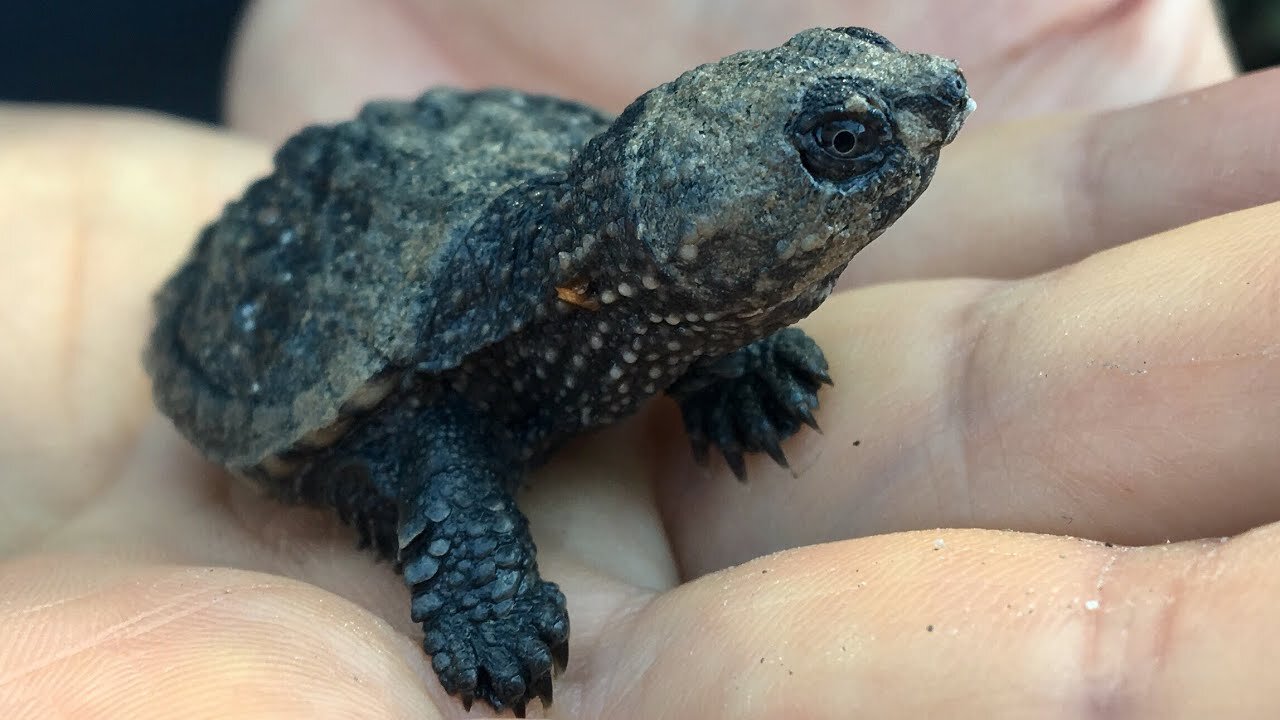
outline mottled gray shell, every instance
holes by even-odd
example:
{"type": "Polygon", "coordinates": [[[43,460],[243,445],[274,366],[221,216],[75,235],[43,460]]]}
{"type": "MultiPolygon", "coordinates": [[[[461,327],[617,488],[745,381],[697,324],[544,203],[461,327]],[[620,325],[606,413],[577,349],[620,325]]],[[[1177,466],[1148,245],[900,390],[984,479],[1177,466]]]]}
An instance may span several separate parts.
{"type": "MultiPolygon", "coordinates": [[[[276,155],[274,173],[254,184],[199,236],[195,249],[156,297],[157,326],[146,354],[158,405],[208,457],[232,467],[249,468],[301,444],[322,445],[338,437],[346,414],[374,404],[394,390],[401,369],[416,365],[444,371],[472,353],[501,339],[521,313],[532,313],[538,298],[511,298],[511,268],[465,262],[475,236],[470,229],[502,194],[543,178],[558,179],[576,150],[607,126],[609,117],[574,103],[508,91],[462,92],[440,88],[413,101],[369,104],[356,119],[336,126],[308,128],[289,140],[276,155]]],[[[534,295],[555,289],[523,286],[515,295],[534,295]]]]}

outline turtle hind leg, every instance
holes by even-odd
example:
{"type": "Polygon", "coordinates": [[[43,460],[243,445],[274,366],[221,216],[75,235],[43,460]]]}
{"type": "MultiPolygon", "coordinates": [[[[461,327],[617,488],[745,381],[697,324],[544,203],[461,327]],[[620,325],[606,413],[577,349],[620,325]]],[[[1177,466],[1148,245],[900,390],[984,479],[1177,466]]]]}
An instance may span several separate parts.
{"type": "Polygon", "coordinates": [[[396,428],[413,454],[402,459],[396,539],[403,576],[411,591],[411,616],[424,627],[424,647],[444,688],[469,706],[477,697],[499,710],[510,709],[522,717],[527,703],[537,697],[548,705],[552,698],[552,670],[567,663],[569,623],[564,596],[555,584],[541,580],[527,521],[517,508],[512,494],[522,470],[486,430],[484,423],[463,406],[444,403],[422,408],[396,428]]]}
{"type": "Polygon", "coordinates": [[[372,475],[373,467],[357,458],[344,458],[317,474],[317,478],[308,489],[312,495],[308,499],[310,504],[332,508],[342,522],[353,528],[357,534],[359,549],[372,549],[384,560],[397,562],[397,550],[395,533],[396,521],[396,506],[374,486],[372,475]]]}
{"type": "MultiPolygon", "coordinates": [[[[395,563],[398,555],[396,536],[396,505],[374,481],[375,473],[386,472],[352,449],[352,443],[345,439],[336,446],[296,458],[276,456],[278,462],[297,465],[297,469],[289,474],[269,472],[261,466],[252,469],[246,474],[273,500],[290,505],[299,505],[332,510],[341,521],[356,532],[358,549],[372,549],[381,559],[395,563]]],[[[378,457],[377,453],[369,453],[370,457],[378,457]]]]}

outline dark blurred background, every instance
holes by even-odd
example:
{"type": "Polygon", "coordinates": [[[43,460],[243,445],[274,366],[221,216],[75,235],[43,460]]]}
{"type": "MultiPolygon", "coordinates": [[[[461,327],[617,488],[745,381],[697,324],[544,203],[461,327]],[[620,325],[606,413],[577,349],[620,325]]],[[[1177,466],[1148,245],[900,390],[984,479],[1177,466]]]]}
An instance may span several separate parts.
{"type": "MultiPolygon", "coordinates": [[[[46,0],[39,2],[9,2],[0,5],[0,100],[86,103],[142,107],[209,121],[220,118],[220,91],[230,35],[243,3],[233,0],[46,0]]],[[[1250,69],[1280,64],[1280,0],[1221,0],[1243,65],[1250,69]]]]}
{"type": "Polygon", "coordinates": [[[12,0],[0,3],[0,100],[86,103],[142,107],[209,121],[220,118],[220,92],[230,36],[243,3],[236,0],[12,0]]]}
{"type": "Polygon", "coordinates": [[[1247,70],[1280,65],[1280,0],[1223,0],[1223,5],[1240,60],[1247,70]]]}

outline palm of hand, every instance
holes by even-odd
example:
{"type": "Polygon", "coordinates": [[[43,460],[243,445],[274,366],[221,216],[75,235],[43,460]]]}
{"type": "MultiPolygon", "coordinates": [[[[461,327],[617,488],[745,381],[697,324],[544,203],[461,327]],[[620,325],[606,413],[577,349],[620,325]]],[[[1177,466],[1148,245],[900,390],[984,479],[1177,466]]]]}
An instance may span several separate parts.
{"type": "MultiPolygon", "coordinates": [[[[1161,562],[1196,561],[1204,551],[1189,546],[1146,560],[1070,540],[977,532],[908,534],[804,547],[678,585],[679,581],[779,548],[935,525],[1021,528],[1142,542],[1238,531],[1268,521],[1277,457],[1266,428],[1275,428],[1276,382],[1266,378],[1274,320],[1238,309],[1277,282],[1262,236],[1266,208],[1104,254],[1065,272],[1014,284],[958,280],[880,286],[836,297],[806,325],[827,347],[838,387],[823,397],[824,436],[804,435],[787,448],[798,478],[757,462],[747,488],[694,470],[667,406],[572,448],[545,470],[523,503],[535,527],[545,574],[564,584],[574,618],[574,664],[557,689],[555,712],[566,716],[710,714],[772,716],[782,709],[810,717],[910,697],[920,657],[946,669],[928,696],[892,708],[909,716],[989,678],[1026,675],[1027,658],[1072,652],[1103,567],[1119,589],[1162,571],[1161,562]],[[968,640],[998,624],[1001,654],[987,658],[968,640]],[[1133,303],[1134,283],[1151,283],[1150,303],[1133,303]],[[1204,233],[1227,238],[1202,257],[1204,233]],[[1252,277],[1251,292],[1231,280],[1252,277]]],[[[3,580],[14,646],[30,641],[0,665],[0,706],[49,705],[49,689],[86,681],[94,691],[66,694],[84,716],[137,716],[176,705],[200,711],[297,712],[304,708],[377,717],[426,717],[458,710],[436,687],[404,613],[406,593],[388,569],[374,564],[328,516],[259,501],[201,462],[153,413],[136,357],[148,325],[147,294],[184,250],[192,228],[264,166],[261,148],[154,122],[12,113],[6,123],[0,224],[13,230],[3,266],[15,269],[4,314],[10,339],[2,406],[24,410],[0,442],[6,466],[3,580]]],[[[897,252],[871,261],[861,281],[924,274],[947,262],[929,244],[977,210],[971,200],[949,207],[956,183],[940,176],[935,212],[891,238],[897,252]]],[[[953,241],[1000,258],[1015,241],[1033,249],[1015,268],[987,260],[962,272],[1003,276],[1055,266],[1063,257],[1035,250],[1051,231],[1021,236],[1022,227],[953,241]]],[[[1165,195],[1153,189],[1098,222],[1091,244],[1117,245],[1160,223],[1165,195]]],[[[1258,161],[1201,216],[1255,203],[1256,177],[1275,171],[1258,161]]],[[[1033,202],[1005,197],[1010,212],[1031,227],[1045,219],[1033,202]]],[[[1169,124],[1157,110],[1121,116],[1122,121],[1169,124]]],[[[1264,532],[1231,546],[1237,556],[1268,539],[1264,532]]]]}

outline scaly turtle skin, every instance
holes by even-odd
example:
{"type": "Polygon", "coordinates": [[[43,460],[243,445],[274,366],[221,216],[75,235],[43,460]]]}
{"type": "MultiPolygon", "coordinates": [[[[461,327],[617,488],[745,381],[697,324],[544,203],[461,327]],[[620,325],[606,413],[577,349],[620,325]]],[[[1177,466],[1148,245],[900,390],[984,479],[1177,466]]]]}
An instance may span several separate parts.
{"type": "Polygon", "coordinates": [[[648,397],[666,391],[680,403],[697,453],[715,444],[740,476],[743,452],[762,451],[785,463],[780,442],[813,419],[819,385],[829,381],[822,352],[792,324],[823,302],[849,259],[903,213],[928,185],[941,147],[954,137],[972,106],[963,78],[950,60],[902,52],[870,30],[845,28],[804,31],[779,48],[742,53],[696,68],[640,97],[615,119],[575,103],[509,91],[432,90],[413,102],[373,102],[349,123],[304,129],[278,150],[273,174],[256,182],[200,235],[194,250],[156,297],[157,322],[146,356],[158,405],[199,449],[284,501],[330,507],[404,576],[433,666],[447,691],[522,715],[530,698],[552,699],[552,667],[567,663],[569,624],[562,592],[539,576],[533,543],[512,491],[566,438],[632,414],[648,397]]]}

